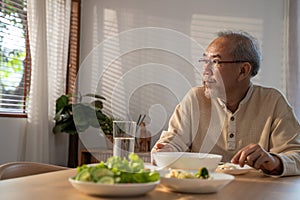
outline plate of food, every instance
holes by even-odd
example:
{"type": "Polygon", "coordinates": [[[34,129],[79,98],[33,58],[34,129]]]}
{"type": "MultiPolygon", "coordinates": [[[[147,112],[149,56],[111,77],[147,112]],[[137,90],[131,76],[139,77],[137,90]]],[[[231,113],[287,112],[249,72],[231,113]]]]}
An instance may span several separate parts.
{"type": "Polygon", "coordinates": [[[152,182],[146,183],[135,183],[113,184],[103,184],[88,182],[79,181],[75,180],[71,177],[70,176],[69,180],[73,187],[82,192],[91,195],[95,195],[111,197],[121,197],[136,196],[143,195],[153,190],[159,183],[159,181],[152,182]]]}
{"type": "Polygon", "coordinates": [[[175,169],[163,170],[159,170],[160,176],[160,183],[167,189],[174,192],[189,193],[215,193],[222,189],[226,185],[230,183],[230,182],[234,180],[234,176],[228,174],[218,173],[210,173],[206,168],[202,168],[198,170],[185,170],[175,169]]]}
{"type": "Polygon", "coordinates": [[[160,182],[160,174],[156,171],[145,167],[142,159],[135,154],[131,154],[128,160],[119,158],[121,157],[112,157],[108,158],[106,162],[101,162],[97,164],[85,165],[78,167],[78,171],[76,175],[71,177],[68,179],[72,186],[79,191],[89,195],[94,195],[105,196],[109,197],[136,196],[143,195],[153,190],[160,182]]]}
{"type": "Polygon", "coordinates": [[[244,167],[240,167],[239,165],[231,163],[225,163],[220,165],[219,165],[216,170],[216,172],[220,172],[233,175],[240,175],[248,173],[252,168],[253,170],[253,168],[247,165],[244,165],[244,167]]]}

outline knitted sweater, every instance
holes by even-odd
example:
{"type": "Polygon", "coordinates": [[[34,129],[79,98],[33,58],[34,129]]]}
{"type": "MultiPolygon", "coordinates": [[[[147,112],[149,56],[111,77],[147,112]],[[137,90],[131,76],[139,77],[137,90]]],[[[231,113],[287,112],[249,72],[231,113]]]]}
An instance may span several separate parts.
{"type": "Polygon", "coordinates": [[[241,148],[251,143],[258,143],[266,150],[271,153],[275,154],[282,160],[284,169],[281,176],[296,175],[300,175],[300,126],[294,114],[292,109],[280,92],[272,88],[268,88],[256,85],[251,85],[245,97],[240,103],[238,109],[233,113],[227,109],[225,104],[219,99],[209,99],[204,96],[204,87],[198,87],[192,88],[181,102],[177,106],[170,120],[168,131],[163,131],[160,138],[156,143],[168,143],[177,151],[208,152],[206,153],[222,154],[224,162],[228,162],[241,148]]]}

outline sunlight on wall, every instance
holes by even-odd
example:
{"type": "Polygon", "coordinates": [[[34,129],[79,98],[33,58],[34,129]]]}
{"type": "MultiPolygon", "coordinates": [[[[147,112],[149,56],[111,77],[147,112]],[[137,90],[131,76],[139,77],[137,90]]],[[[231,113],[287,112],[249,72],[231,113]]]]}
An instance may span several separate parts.
{"type": "MultiPolygon", "coordinates": [[[[114,60],[115,57],[119,58],[120,52],[120,42],[117,37],[114,44],[108,43],[104,43],[103,48],[103,58],[104,66],[108,66],[104,72],[100,80],[98,88],[99,88],[99,92],[103,91],[103,95],[108,99],[104,104],[104,108],[107,112],[111,114],[111,102],[112,92],[114,89],[116,82],[120,79],[123,74],[123,68],[122,59],[114,60]],[[113,63],[110,63],[113,59],[113,63]]],[[[103,34],[104,40],[113,37],[118,36],[119,30],[119,26],[117,18],[117,11],[110,9],[104,9],[103,18],[104,18],[103,23],[103,34]]],[[[126,119],[127,114],[125,109],[124,89],[119,91],[118,92],[117,103],[114,108],[117,116],[114,117],[126,119]]]]}
{"type": "MultiPolygon", "coordinates": [[[[150,45],[158,40],[163,42],[165,46],[173,46],[173,48],[179,49],[173,39],[166,35],[161,39],[162,35],[158,35],[149,32],[148,35],[137,38],[130,38],[121,41],[116,38],[115,43],[103,44],[103,56],[104,66],[108,65],[101,78],[98,85],[98,93],[102,93],[108,100],[104,103],[104,110],[108,113],[113,114],[113,116],[121,119],[134,120],[138,119],[139,114],[146,114],[145,122],[153,135],[160,133],[162,129],[167,128],[167,123],[175,107],[179,102],[183,96],[179,100],[171,89],[161,84],[151,83],[139,83],[142,85],[136,86],[141,80],[146,80],[150,81],[152,79],[160,83],[166,80],[177,88],[184,88],[182,93],[185,94],[188,90],[183,82],[188,79],[189,85],[196,85],[195,72],[194,67],[186,60],[173,52],[168,52],[167,50],[154,48],[135,49],[135,47],[144,42],[142,37],[145,37],[150,45]],[[162,64],[171,68],[178,72],[177,75],[171,72],[162,74],[154,67],[162,64]],[[127,100],[129,94],[123,93],[133,87],[136,87],[131,97],[127,100]],[[120,48],[133,49],[126,53],[119,56],[120,48]],[[147,67],[145,70],[137,71],[132,71],[140,66],[147,67]],[[158,122],[162,117],[164,120],[163,124],[158,122]],[[118,58],[111,63],[108,63],[115,57],[118,58]],[[153,65],[144,66],[149,63],[153,65]],[[180,78],[179,73],[184,77],[180,78]],[[125,78],[130,76],[130,80],[125,78]],[[112,109],[115,112],[111,113],[112,109]]],[[[111,9],[105,9],[104,14],[103,31],[105,40],[111,37],[117,36],[120,21],[126,25],[135,24],[134,18],[128,13],[120,13],[120,15],[111,9]],[[124,19],[124,14],[127,17],[124,19]]]]}

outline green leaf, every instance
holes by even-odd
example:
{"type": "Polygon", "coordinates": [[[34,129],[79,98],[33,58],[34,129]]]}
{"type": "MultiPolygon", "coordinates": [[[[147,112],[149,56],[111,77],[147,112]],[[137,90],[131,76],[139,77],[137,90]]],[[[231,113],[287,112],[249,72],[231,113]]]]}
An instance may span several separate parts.
{"type": "Polygon", "coordinates": [[[91,104],[95,109],[97,111],[103,109],[103,102],[99,100],[95,100],[97,101],[93,101],[91,104]]]}
{"type": "Polygon", "coordinates": [[[66,106],[68,105],[68,95],[63,95],[59,97],[56,101],[56,113],[58,112],[66,106]]]}
{"type": "Polygon", "coordinates": [[[82,104],[74,104],[72,108],[73,108],[73,115],[74,123],[75,123],[77,128],[81,130],[78,131],[83,131],[89,127],[88,117],[89,113],[89,109],[92,110],[92,109],[86,106],[82,104]]]}
{"type": "Polygon", "coordinates": [[[91,115],[89,119],[89,123],[92,127],[96,128],[99,128],[100,126],[100,122],[99,124],[98,118],[97,118],[95,113],[93,113],[92,117],[91,115]]]}
{"type": "Polygon", "coordinates": [[[55,114],[54,119],[56,122],[61,121],[63,117],[62,115],[63,109],[64,108],[61,109],[55,114]]]}
{"type": "Polygon", "coordinates": [[[104,121],[108,118],[107,117],[104,113],[101,112],[103,111],[98,111],[96,112],[97,120],[98,118],[99,122],[104,121]]]}
{"type": "Polygon", "coordinates": [[[77,132],[74,124],[73,117],[71,117],[66,120],[59,122],[57,122],[53,128],[53,133],[57,133],[64,132],[72,134],[76,134],[77,132]]]}

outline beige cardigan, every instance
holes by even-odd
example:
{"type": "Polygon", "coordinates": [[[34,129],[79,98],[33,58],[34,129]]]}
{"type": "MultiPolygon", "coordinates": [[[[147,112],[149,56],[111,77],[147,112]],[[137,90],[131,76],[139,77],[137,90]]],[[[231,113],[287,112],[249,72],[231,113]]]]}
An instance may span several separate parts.
{"type": "Polygon", "coordinates": [[[274,89],[255,85],[251,85],[246,96],[240,104],[238,109],[235,113],[231,113],[220,99],[215,99],[211,100],[205,97],[203,87],[197,87],[190,90],[180,104],[178,104],[170,120],[168,131],[164,131],[157,143],[169,143],[177,151],[208,152],[223,155],[223,161],[228,162],[239,149],[251,143],[258,143],[265,149],[270,152],[279,156],[283,163],[284,169],[282,176],[295,175],[300,175],[300,126],[291,108],[281,93],[274,89]]]}

